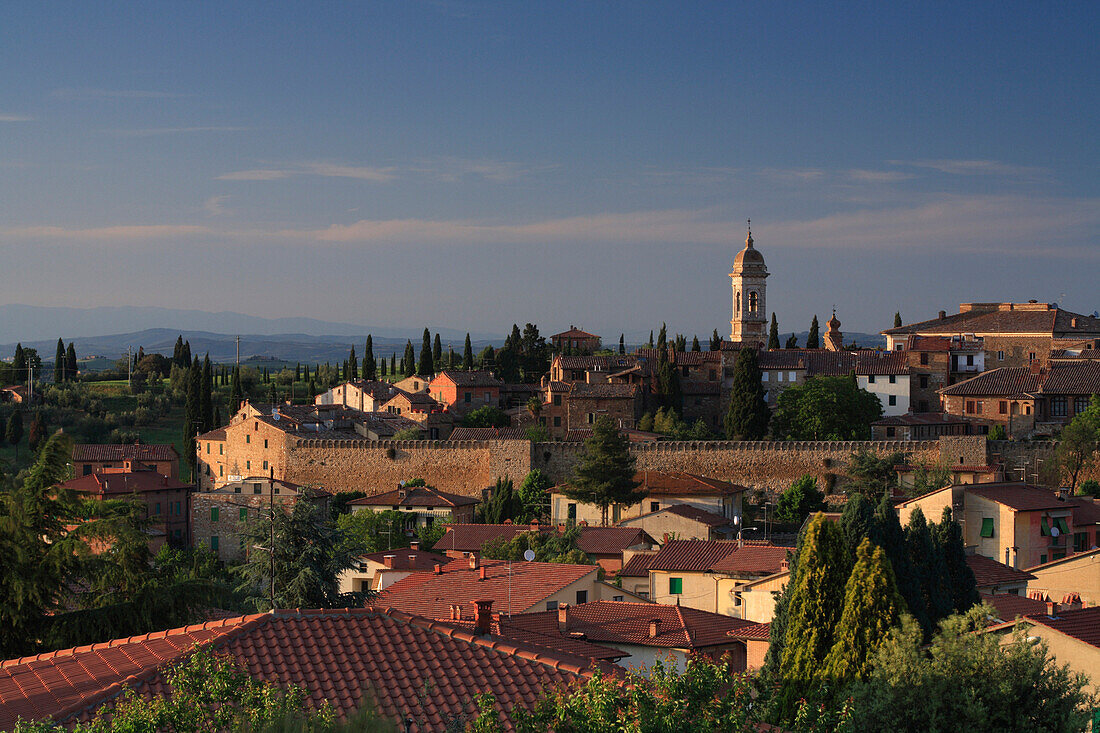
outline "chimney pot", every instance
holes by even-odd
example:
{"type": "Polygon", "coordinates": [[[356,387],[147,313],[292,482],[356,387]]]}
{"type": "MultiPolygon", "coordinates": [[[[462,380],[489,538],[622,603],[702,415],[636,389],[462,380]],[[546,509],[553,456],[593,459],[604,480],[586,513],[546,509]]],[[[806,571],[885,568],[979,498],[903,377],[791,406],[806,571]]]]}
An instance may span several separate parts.
{"type": "Polygon", "coordinates": [[[563,603],[558,605],[558,624],[559,632],[564,633],[567,631],[568,623],[568,614],[569,604],[563,603]]]}
{"type": "Polygon", "coordinates": [[[395,556],[393,555],[385,555],[383,558],[383,565],[387,568],[393,568],[394,564],[395,556]]]}
{"type": "Polygon", "coordinates": [[[419,542],[418,540],[414,540],[410,542],[410,549],[416,551],[420,550],[419,549],[419,542]]]}
{"type": "Polygon", "coordinates": [[[476,608],[475,615],[475,632],[480,635],[485,635],[490,633],[491,628],[492,612],[491,612],[493,601],[489,599],[487,600],[479,600],[473,601],[476,608]]]}
{"type": "Polygon", "coordinates": [[[434,573],[438,575],[442,574],[442,565],[439,563],[435,563],[433,569],[434,573]]]}
{"type": "Polygon", "coordinates": [[[660,620],[658,619],[651,619],[649,626],[649,638],[654,638],[658,635],[658,631],[660,620]]]}
{"type": "Polygon", "coordinates": [[[483,566],[479,568],[479,580],[485,580],[486,578],[486,568],[483,566]]]}
{"type": "Polygon", "coordinates": [[[479,558],[471,553],[469,560],[469,566],[471,570],[477,570],[479,567],[479,558]]]}
{"type": "Polygon", "coordinates": [[[1056,615],[1058,610],[1058,604],[1052,601],[1047,601],[1047,614],[1050,618],[1056,615]]]}

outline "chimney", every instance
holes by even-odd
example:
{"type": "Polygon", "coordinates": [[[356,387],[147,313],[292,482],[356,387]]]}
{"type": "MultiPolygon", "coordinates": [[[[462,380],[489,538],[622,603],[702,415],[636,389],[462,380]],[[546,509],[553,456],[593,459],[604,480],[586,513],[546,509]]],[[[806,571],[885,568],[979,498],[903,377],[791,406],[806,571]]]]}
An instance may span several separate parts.
{"type": "Polygon", "coordinates": [[[417,556],[413,554],[407,555],[408,562],[408,566],[410,569],[415,568],[417,556]]]}
{"type": "Polygon", "coordinates": [[[530,524],[531,531],[539,531],[540,527],[540,523],[538,519],[533,519],[530,524]]]}
{"type": "Polygon", "coordinates": [[[944,320],[946,317],[946,311],[942,310],[940,310],[938,314],[939,321],[940,320],[944,320]]]}
{"type": "Polygon", "coordinates": [[[410,542],[410,549],[416,551],[420,550],[419,549],[419,542],[418,540],[414,540],[410,542]]]}
{"type": "Polygon", "coordinates": [[[469,568],[472,570],[477,570],[479,567],[479,558],[475,555],[471,555],[469,558],[469,568]]]}
{"type": "Polygon", "coordinates": [[[1047,601],[1046,605],[1048,617],[1054,617],[1057,613],[1059,608],[1058,604],[1052,601],[1047,601]]]}
{"type": "Polygon", "coordinates": [[[439,563],[435,563],[433,568],[433,572],[437,575],[441,575],[443,571],[442,570],[442,565],[439,563]]]}
{"type": "Polygon", "coordinates": [[[660,620],[658,619],[652,619],[649,624],[649,638],[654,638],[658,635],[658,631],[660,620]]]}
{"type": "Polygon", "coordinates": [[[790,570],[789,561],[785,559],[781,561],[780,568],[781,571],[786,571],[790,570]]]}
{"type": "Polygon", "coordinates": [[[1073,328],[1077,328],[1078,326],[1078,319],[1075,317],[1071,319],[1071,327],[1073,328]]]}
{"type": "Polygon", "coordinates": [[[493,602],[490,598],[490,600],[481,600],[473,601],[476,607],[475,618],[475,633],[482,635],[490,634],[492,617],[491,610],[493,602]]]}
{"type": "Polygon", "coordinates": [[[563,603],[558,605],[558,626],[559,632],[563,634],[567,632],[568,624],[568,614],[569,604],[563,603]]]}
{"type": "Polygon", "coordinates": [[[393,569],[394,565],[395,555],[385,555],[383,558],[383,565],[387,568],[393,569]]]}
{"type": "Polygon", "coordinates": [[[485,580],[486,578],[486,569],[483,565],[479,569],[479,580],[485,580]]]}

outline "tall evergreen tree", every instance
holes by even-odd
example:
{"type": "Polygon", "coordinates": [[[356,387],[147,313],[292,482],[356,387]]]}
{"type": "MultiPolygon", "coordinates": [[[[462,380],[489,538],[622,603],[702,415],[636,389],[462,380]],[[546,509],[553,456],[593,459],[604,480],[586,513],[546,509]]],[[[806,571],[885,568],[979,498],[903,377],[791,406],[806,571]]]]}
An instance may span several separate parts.
{"type": "Polygon", "coordinates": [[[232,376],[229,407],[231,414],[235,414],[240,408],[241,403],[244,399],[241,380],[240,367],[234,365],[232,376]]]}
{"type": "Polygon", "coordinates": [[[363,378],[367,380],[376,380],[378,375],[377,368],[377,358],[374,356],[372,335],[368,334],[366,341],[363,358],[363,378]]]}
{"type": "Polygon", "coordinates": [[[15,459],[18,463],[19,443],[21,442],[24,432],[22,412],[21,409],[17,409],[12,412],[6,424],[5,437],[7,442],[15,448],[15,459]]]}
{"type": "Polygon", "coordinates": [[[474,360],[470,335],[468,332],[465,338],[462,362],[462,369],[468,371],[473,369],[473,362],[474,360]]]}
{"type": "Polygon", "coordinates": [[[773,311],[771,318],[769,333],[768,345],[767,346],[768,350],[780,349],[779,334],[777,320],[775,313],[773,311]]]}
{"type": "Polygon", "coordinates": [[[354,345],[350,348],[348,360],[348,370],[347,379],[357,379],[359,375],[358,360],[355,350],[354,345]]]}
{"type": "Polygon", "coordinates": [[[676,411],[677,414],[682,413],[683,407],[683,399],[679,371],[669,358],[667,349],[661,349],[658,354],[657,383],[659,397],[665,407],[676,411]]]}
{"type": "Polygon", "coordinates": [[[302,374],[301,365],[299,361],[296,365],[294,376],[294,382],[300,382],[302,374]]]}
{"type": "Polygon", "coordinates": [[[205,432],[214,429],[213,383],[212,365],[208,353],[204,357],[202,366],[200,392],[200,413],[201,417],[200,432],[205,432]]]}
{"type": "Polygon", "coordinates": [[[845,586],[843,608],[834,633],[834,642],[821,670],[821,679],[828,681],[847,681],[866,678],[875,652],[898,621],[904,602],[898,593],[892,568],[883,550],[864,538],[856,550],[856,560],[845,586]]]}
{"type": "Polygon", "coordinates": [[[621,355],[625,355],[626,352],[625,347],[625,334],[620,333],[618,352],[621,355]]]}
{"type": "Polygon", "coordinates": [[[215,427],[223,425],[222,415],[220,407],[220,404],[215,404],[214,411],[214,423],[215,427]]]}
{"type": "MultiPolygon", "coordinates": [[[[416,373],[416,359],[411,340],[407,340],[407,342],[402,360],[403,362],[403,376],[410,377],[416,373]]],[[[428,353],[430,354],[430,344],[428,353]]]]}
{"type": "Polygon", "coordinates": [[[59,384],[65,381],[65,348],[62,340],[60,337],[57,342],[55,355],[53,380],[55,384],[59,384]]]}
{"type": "Polygon", "coordinates": [[[874,536],[875,506],[870,502],[859,492],[850,494],[839,520],[849,554],[854,557],[859,546],[865,538],[874,536]]]}
{"type": "Polygon", "coordinates": [[[980,601],[973,572],[966,561],[965,545],[960,525],[954,521],[950,507],[945,507],[940,522],[932,527],[933,538],[943,556],[950,589],[953,608],[956,613],[964,613],[980,601]]]}
{"type": "Polygon", "coordinates": [[[901,315],[900,317],[900,311],[895,313],[893,327],[895,328],[899,328],[903,325],[901,315]]]}
{"type": "MultiPolygon", "coordinates": [[[[75,380],[78,373],[78,363],[74,343],[70,342],[67,347],[66,354],[66,373],[65,378],[68,380],[75,380]]],[[[141,351],[139,347],[139,355],[141,355],[141,351]]]]}
{"type": "Polygon", "coordinates": [[[792,593],[788,610],[786,641],[780,668],[783,678],[797,688],[816,679],[822,666],[834,643],[834,631],[843,607],[844,590],[851,566],[844,544],[844,539],[839,527],[819,512],[809,523],[800,550],[797,576],[790,577],[792,593]]]}
{"type": "Polygon", "coordinates": [[[806,345],[806,349],[816,349],[820,347],[819,325],[816,313],[813,317],[807,338],[806,345]]]}
{"type": "Polygon", "coordinates": [[[674,343],[674,351],[679,352],[687,352],[687,344],[686,337],[681,334],[677,334],[674,343]]]}
{"type": "Polygon", "coordinates": [[[905,602],[909,612],[923,629],[929,626],[927,607],[923,599],[921,585],[912,568],[905,534],[889,496],[883,495],[876,508],[870,538],[876,544],[883,548],[894,570],[898,590],[905,602]]]}
{"type": "Polygon", "coordinates": [[[653,331],[651,329],[647,345],[651,349],[655,348],[654,337],[653,331]]]}
{"type": "Polygon", "coordinates": [[[784,348],[791,349],[798,349],[798,342],[796,334],[792,333],[786,342],[784,348]]]}
{"type": "Polygon", "coordinates": [[[639,484],[633,480],[635,459],[629,450],[629,439],[614,424],[607,415],[599,417],[593,428],[593,435],[585,441],[585,447],[571,483],[563,489],[568,498],[598,506],[601,511],[601,525],[606,526],[609,507],[614,504],[630,506],[644,499],[645,493],[638,491],[639,484]]]}
{"type": "Polygon", "coordinates": [[[196,481],[196,434],[200,432],[202,419],[201,413],[202,375],[202,366],[195,357],[189,371],[185,407],[185,416],[183,434],[183,445],[186,463],[191,468],[191,480],[196,481]]]}
{"type": "Polygon", "coordinates": [[[426,328],[424,330],[417,372],[420,376],[429,377],[435,372],[430,331],[426,328]]]}
{"type": "Polygon", "coordinates": [[[191,349],[190,347],[189,340],[183,342],[183,346],[181,352],[181,368],[187,368],[191,365],[192,361],[191,349]]]}
{"type": "Polygon", "coordinates": [[[658,336],[656,344],[657,348],[663,350],[667,348],[667,328],[665,323],[662,323],[658,336]]]}
{"type": "Polygon", "coordinates": [[[28,445],[31,451],[36,453],[47,437],[47,428],[41,408],[35,412],[34,418],[32,420],[28,434],[28,445]]]}
{"type": "Polygon", "coordinates": [[[717,329],[714,329],[709,343],[709,351],[719,351],[721,348],[721,339],[718,334],[717,329]]]}
{"type": "Polygon", "coordinates": [[[727,438],[731,440],[761,440],[766,436],[770,413],[765,398],[762,383],[762,374],[758,366],[756,350],[752,348],[742,348],[735,365],[729,406],[725,419],[725,430],[727,438]]]}
{"type": "Polygon", "coordinates": [[[691,352],[701,352],[701,345],[697,335],[694,335],[691,347],[691,352]]]}
{"type": "Polygon", "coordinates": [[[379,369],[378,373],[380,378],[385,378],[387,375],[387,361],[384,357],[379,360],[379,369]]]}
{"type": "Polygon", "coordinates": [[[14,355],[12,368],[16,383],[21,384],[27,383],[28,375],[28,368],[25,353],[21,343],[18,343],[14,355]]]}
{"type": "MultiPolygon", "coordinates": [[[[399,373],[397,367],[396,360],[397,362],[396,352],[391,353],[390,364],[390,375],[396,377],[399,373]]],[[[411,342],[408,346],[408,348],[411,348],[411,342]]]]}
{"type": "Polygon", "coordinates": [[[433,348],[432,350],[433,360],[435,364],[441,366],[443,362],[442,359],[442,348],[440,334],[437,332],[434,337],[433,348]]]}
{"type": "Polygon", "coordinates": [[[910,520],[905,529],[905,538],[911,570],[915,581],[919,587],[920,598],[925,610],[922,622],[926,637],[930,637],[938,621],[951,613],[954,606],[942,547],[933,541],[932,533],[922,512],[918,506],[910,515],[910,520]]]}
{"type": "Polygon", "coordinates": [[[181,363],[183,348],[183,342],[182,335],[178,335],[177,340],[174,347],[172,359],[173,363],[183,368],[187,368],[189,365],[189,361],[187,364],[181,363]]]}

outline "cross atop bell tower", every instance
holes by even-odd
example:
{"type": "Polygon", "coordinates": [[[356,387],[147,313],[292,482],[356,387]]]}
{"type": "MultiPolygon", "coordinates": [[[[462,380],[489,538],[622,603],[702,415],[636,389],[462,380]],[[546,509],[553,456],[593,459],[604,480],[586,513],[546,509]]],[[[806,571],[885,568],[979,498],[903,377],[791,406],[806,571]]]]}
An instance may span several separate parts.
{"type": "Polygon", "coordinates": [[[766,281],[768,274],[763,256],[754,247],[750,220],[744,248],[736,255],[731,273],[733,306],[732,311],[730,341],[734,343],[763,345],[767,342],[766,281]]]}

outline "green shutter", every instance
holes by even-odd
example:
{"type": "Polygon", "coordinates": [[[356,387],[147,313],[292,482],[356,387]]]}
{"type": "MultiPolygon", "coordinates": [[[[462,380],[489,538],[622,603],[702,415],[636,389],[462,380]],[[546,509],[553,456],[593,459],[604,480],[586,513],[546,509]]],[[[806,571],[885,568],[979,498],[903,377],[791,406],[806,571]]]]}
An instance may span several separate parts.
{"type": "Polygon", "coordinates": [[[1055,518],[1055,524],[1058,528],[1062,536],[1064,536],[1069,534],[1067,523],[1065,518],[1055,518]]]}
{"type": "Polygon", "coordinates": [[[219,548],[219,536],[211,536],[210,541],[210,549],[216,552],[219,548]]]}
{"type": "Polygon", "coordinates": [[[984,538],[989,538],[993,537],[994,531],[994,520],[991,518],[983,518],[980,536],[984,538]]]}
{"type": "Polygon", "coordinates": [[[243,521],[247,520],[248,516],[248,512],[247,508],[239,508],[239,520],[243,521]]]}
{"type": "Polygon", "coordinates": [[[215,522],[219,520],[219,507],[213,507],[210,512],[211,522],[215,522]]]}
{"type": "Polygon", "coordinates": [[[682,578],[671,577],[669,580],[669,593],[675,595],[682,594],[682,578]]]}
{"type": "Polygon", "coordinates": [[[1049,518],[1043,517],[1041,519],[1041,536],[1050,536],[1050,531],[1048,519],[1049,518]]]}

